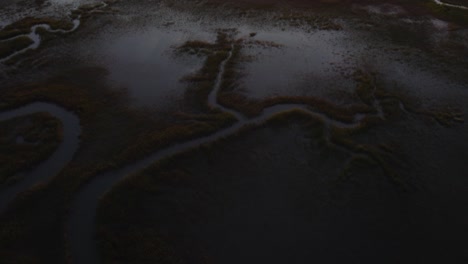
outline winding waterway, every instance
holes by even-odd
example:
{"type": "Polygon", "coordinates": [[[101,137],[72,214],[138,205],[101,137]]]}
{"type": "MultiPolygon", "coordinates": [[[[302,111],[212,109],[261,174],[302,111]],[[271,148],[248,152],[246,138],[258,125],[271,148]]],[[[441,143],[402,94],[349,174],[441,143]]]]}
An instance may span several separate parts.
{"type": "Polygon", "coordinates": [[[0,63],[3,63],[9,60],[18,55],[23,54],[30,50],[34,50],[38,48],[41,44],[41,37],[39,33],[37,33],[37,29],[41,28],[51,33],[70,33],[74,31],[79,27],[80,23],[80,17],[76,18],[78,19],[73,20],[73,27],[69,30],[57,29],[55,30],[51,29],[50,25],[46,24],[40,24],[32,26],[29,34],[25,35],[19,35],[9,39],[3,40],[4,41],[11,41],[18,38],[25,37],[25,36],[29,38],[33,41],[29,46],[23,49],[17,51],[1,59],[0,58],[0,63]]]}
{"type": "Polygon", "coordinates": [[[234,125],[208,136],[196,139],[183,143],[179,143],[165,149],[160,150],[149,156],[137,162],[114,171],[110,171],[95,177],[91,181],[86,184],[73,200],[71,208],[66,232],[69,238],[70,248],[73,263],[85,263],[89,264],[100,263],[100,259],[95,236],[96,232],[95,225],[95,221],[100,198],[114,186],[118,182],[133,173],[137,173],[158,161],[216,141],[227,137],[233,135],[245,126],[260,125],[280,113],[293,110],[300,110],[321,121],[325,124],[325,131],[329,131],[329,126],[336,126],[344,128],[355,128],[359,126],[361,121],[364,116],[356,114],[354,123],[344,123],[334,120],[323,114],[311,111],[306,105],[296,104],[285,104],[277,105],[264,109],[261,115],[251,119],[247,119],[241,114],[231,109],[226,108],[217,102],[217,97],[225,71],[225,66],[232,56],[232,49],[225,60],[221,63],[219,72],[214,86],[208,98],[208,104],[213,108],[217,108],[227,112],[235,116],[239,120],[234,125]]]}
{"type": "MultiPolygon", "coordinates": [[[[181,143],[175,144],[165,149],[159,150],[147,157],[128,166],[96,176],[81,189],[72,202],[69,218],[66,229],[69,240],[69,247],[73,263],[101,263],[95,236],[96,215],[100,197],[110,190],[115,184],[131,174],[142,170],[158,161],[218,140],[233,135],[245,126],[259,125],[276,115],[285,111],[298,110],[305,112],[314,118],[323,122],[327,132],[329,127],[352,128],[358,127],[365,115],[356,115],[353,123],[345,123],[334,120],[323,114],[311,111],[306,105],[294,104],[288,104],[276,105],[265,109],[260,116],[250,119],[238,112],[227,108],[218,103],[217,98],[225,71],[225,65],[232,57],[232,48],[227,57],[222,63],[212,91],[208,97],[208,104],[212,107],[233,115],[238,121],[232,126],[208,136],[181,143]]],[[[7,188],[0,193],[0,213],[6,210],[17,195],[38,183],[45,181],[58,174],[71,160],[79,145],[80,125],[76,115],[58,106],[51,104],[38,102],[10,111],[0,113],[0,122],[19,116],[40,112],[47,112],[58,118],[62,122],[64,130],[63,142],[51,156],[28,174],[25,179],[7,188]]],[[[0,63],[6,62],[13,57],[39,47],[41,43],[41,37],[36,32],[39,27],[53,33],[69,33],[75,31],[80,25],[80,17],[73,21],[74,27],[69,30],[52,30],[48,24],[33,25],[29,34],[18,36],[14,38],[26,36],[33,40],[33,44],[0,60],[0,63]]],[[[467,10],[468,7],[445,3],[438,0],[434,0],[436,4],[467,10]]],[[[379,105],[374,105],[379,111],[377,116],[383,118],[383,114],[379,105]]]]}
{"type": "MultiPolygon", "coordinates": [[[[35,50],[40,47],[42,40],[40,34],[36,32],[39,28],[45,30],[50,33],[55,33],[66,34],[71,33],[77,30],[81,23],[81,15],[78,15],[78,17],[72,20],[73,25],[71,29],[67,30],[61,29],[52,29],[50,25],[45,23],[33,25],[30,29],[30,33],[26,34],[22,34],[8,39],[1,40],[0,42],[12,41],[13,40],[24,37],[27,37],[33,41],[31,44],[23,49],[16,51],[9,55],[3,58],[0,58],[0,63],[4,63],[16,56],[23,54],[31,50],[35,50]]],[[[89,11],[89,13],[93,13],[104,8],[108,6],[107,2],[103,2],[94,8],[89,11]]]]}
{"type": "Polygon", "coordinates": [[[27,190],[37,184],[48,180],[56,175],[70,162],[78,148],[79,144],[79,137],[81,133],[80,123],[78,117],[73,113],[53,104],[41,102],[37,102],[12,110],[0,113],[0,121],[3,121],[18,117],[40,112],[46,112],[59,119],[63,126],[63,140],[54,153],[38,166],[27,173],[25,177],[20,181],[4,188],[0,193],[0,213],[4,212],[17,195],[27,190]]]}

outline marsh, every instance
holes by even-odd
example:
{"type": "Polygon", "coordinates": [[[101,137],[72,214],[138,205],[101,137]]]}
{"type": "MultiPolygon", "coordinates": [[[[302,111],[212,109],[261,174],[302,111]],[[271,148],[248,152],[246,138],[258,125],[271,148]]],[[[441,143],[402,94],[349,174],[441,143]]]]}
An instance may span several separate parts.
{"type": "Polygon", "coordinates": [[[0,180],[0,259],[6,263],[343,263],[466,263],[468,259],[468,193],[468,128],[466,121],[468,95],[468,0],[377,0],[335,1],[217,0],[196,1],[180,0],[59,0],[29,1],[3,0],[0,11],[0,142],[5,142],[0,149],[0,180]]]}

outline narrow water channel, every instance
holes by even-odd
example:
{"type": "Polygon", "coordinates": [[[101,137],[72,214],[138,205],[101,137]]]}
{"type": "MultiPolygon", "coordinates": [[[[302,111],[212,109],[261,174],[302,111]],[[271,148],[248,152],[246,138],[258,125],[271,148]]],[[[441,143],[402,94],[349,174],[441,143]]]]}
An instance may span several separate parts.
{"type": "Polygon", "coordinates": [[[356,116],[355,123],[348,124],[333,120],[323,114],[310,111],[307,106],[299,104],[287,104],[277,105],[264,109],[260,116],[250,119],[246,119],[243,115],[221,105],[216,100],[225,71],[225,64],[231,59],[232,53],[232,48],[228,57],[221,63],[219,72],[216,81],[208,99],[209,105],[213,108],[217,108],[232,114],[239,120],[230,127],[219,131],[211,135],[186,142],[176,144],[168,148],[158,151],[142,160],[114,171],[110,171],[98,176],[94,177],[92,181],[88,182],[77,195],[72,203],[69,217],[69,221],[66,232],[67,232],[70,244],[70,249],[73,263],[82,263],[93,264],[100,263],[100,258],[95,237],[96,231],[96,216],[100,198],[106,193],[112,189],[115,184],[131,174],[136,173],[144,169],[158,161],[216,141],[227,137],[233,135],[245,126],[260,125],[278,114],[293,110],[300,110],[306,112],[312,117],[322,121],[327,127],[334,126],[345,128],[354,128],[358,126],[363,116],[356,116]]]}
{"type": "Polygon", "coordinates": [[[8,120],[17,117],[40,112],[46,112],[59,119],[63,126],[63,140],[51,156],[39,165],[27,173],[25,177],[20,181],[4,188],[0,193],[0,213],[4,212],[17,195],[37,184],[48,180],[57,175],[72,159],[79,146],[79,137],[81,133],[80,123],[78,117],[73,113],[53,104],[40,102],[37,102],[12,110],[0,113],[0,121],[8,120]]]}

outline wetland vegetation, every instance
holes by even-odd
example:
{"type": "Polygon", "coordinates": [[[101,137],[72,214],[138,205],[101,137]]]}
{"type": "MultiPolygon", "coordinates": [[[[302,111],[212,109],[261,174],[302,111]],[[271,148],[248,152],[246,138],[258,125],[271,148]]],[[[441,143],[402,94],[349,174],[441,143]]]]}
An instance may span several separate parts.
{"type": "Polygon", "coordinates": [[[468,127],[464,119],[468,111],[468,1],[460,0],[291,1],[286,3],[272,0],[193,1],[179,0],[143,1],[48,0],[32,2],[8,1],[0,12],[0,211],[0,263],[344,263],[466,263],[468,186],[466,159],[468,155],[468,127]]]}
{"type": "Polygon", "coordinates": [[[18,177],[21,171],[27,170],[36,165],[52,154],[55,148],[60,144],[62,137],[62,124],[56,119],[48,113],[36,113],[29,116],[22,116],[7,120],[0,123],[1,153],[2,153],[1,162],[1,170],[0,175],[2,176],[0,186],[8,185],[15,181],[19,180],[18,177]]]}

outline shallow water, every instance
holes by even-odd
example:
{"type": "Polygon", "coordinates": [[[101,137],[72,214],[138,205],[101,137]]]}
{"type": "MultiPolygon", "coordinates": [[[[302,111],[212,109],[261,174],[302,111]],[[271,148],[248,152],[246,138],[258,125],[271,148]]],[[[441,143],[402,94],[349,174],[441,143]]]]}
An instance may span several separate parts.
{"type": "Polygon", "coordinates": [[[151,11],[151,15],[139,18],[131,12],[117,17],[117,22],[96,36],[84,41],[85,48],[78,48],[82,57],[96,62],[109,70],[109,79],[113,86],[126,89],[137,106],[154,107],[178,104],[182,97],[187,84],[179,81],[199,69],[205,58],[193,56],[174,56],[174,49],[188,40],[198,40],[214,43],[218,28],[234,28],[238,30],[236,38],[244,40],[243,54],[255,58],[251,62],[243,63],[241,73],[246,75],[240,79],[242,92],[253,98],[263,98],[274,95],[325,95],[331,90],[351,90],[354,84],[346,75],[356,63],[350,56],[358,57],[365,45],[357,44],[352,32],[308,29],[296,29],[292,27],[274,26],[256,21],[271,18],[270,13],[263,14],[253,22],[241,16],[236,22],[218,17],[206,17],[206,14],[195,14],[180,12],[163,6],[159,9],[151,11]],[[260,47],[268,41],[280,46],[279,48],[260,47]],[[248,37],[251,32],[257,33],[255,37],[248,37]],[[261,45],[248,44],[257,40],[261,45]],[[127,26],[132,23],[140,26],[127,26]],[[325,85],[331,89],[322,89],[325,85]]]}
{"type": "Polygon", "coordinates": [[[270,41],[281,46],[270,48],[254,47],[245,49],[246,54],[254,57],[253,62],[245,64],[243,71],[246,75],[241,86],[246,95],[253,98],[264,98],[272,96],[290,95],[305,96],[324,96],[331,90],[349,90],[353,88],[354,84],[350,79],[345,77],[348,69],[356,65],[348,56],[352,53],[358,54],[362,48],[358,46],[353,47],[349,42],[353,40],[346,32],[334,31],[322,31],[310,32],[273,29],[268,31],[258,31],[254,39],[261,41],[270,41]]]}
{"type": "Polygon", "coordinates": [[[137,30],[123,34],[106,36],[99,40],[97,55],[104,58],[101,62],[109,71],[109,79],[113,87],[126,88],[135,105],[153,107],[158,109],[174,107],[181,100],[184,93],[184,89],[187,84],[181,81],[183,77],[195,72],[201,67],[203,61],[197,58],[177,57],[173,52],[174,47],[183,43],[191,38],[193,34],[181,31],[174,31],[166,29],[153,28],[155,29],[137,30]]]}

